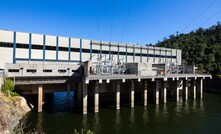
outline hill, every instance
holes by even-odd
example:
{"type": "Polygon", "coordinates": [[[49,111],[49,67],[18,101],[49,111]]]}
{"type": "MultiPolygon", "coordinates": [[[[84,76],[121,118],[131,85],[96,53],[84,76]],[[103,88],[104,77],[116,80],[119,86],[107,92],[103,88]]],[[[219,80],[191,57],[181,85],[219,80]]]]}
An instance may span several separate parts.
{"type": "Polygon", "coordinates": [[[199,72],[217,74],[221,72],[221,24],[218,22],[217,24],[212,26],[212,27],[204,29],[200,28],[187,34],[180,34],[176,36],[175,35],[171,35],[170,34],[169,39],[164,38],[163,42],[158,42],[156,45],[158,46],[172,48],[177,48],[182,50],[182,55],[183,63],[186,64],[193,64],[197,66],[199,71],[199,72]]]}

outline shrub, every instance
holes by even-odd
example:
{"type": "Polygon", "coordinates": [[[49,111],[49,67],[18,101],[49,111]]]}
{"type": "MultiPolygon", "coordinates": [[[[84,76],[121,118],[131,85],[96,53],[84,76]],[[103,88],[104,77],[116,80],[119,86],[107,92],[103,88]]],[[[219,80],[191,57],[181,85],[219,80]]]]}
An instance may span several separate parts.
{"type": "Polygon", "coordinates": [[[17,96],[20,95],[13,90],[15,90],[13,82],[11,79],[6,79],[4,82],[4,83],[1,88],[2,92],[7,96],[17,96]]]}

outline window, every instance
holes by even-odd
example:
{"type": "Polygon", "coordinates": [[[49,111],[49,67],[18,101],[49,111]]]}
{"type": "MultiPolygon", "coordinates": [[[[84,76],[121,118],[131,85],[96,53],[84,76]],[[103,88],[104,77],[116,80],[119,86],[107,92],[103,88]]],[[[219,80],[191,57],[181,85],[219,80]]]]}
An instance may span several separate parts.
{"type": "Polygon", "coordinates": [[[36,69],[27,69],[27,72],[34,73],[38,72],[37,71],[36,69]]]}
{"type": "Polygon", "coordinates": [[[65,70],[58,70],[59,73],[65,73],[67,71],[65,70]]]}
{"type": "Polygon", "coordinates": [[[29,48],[29,44],[21,44],[17,43],[16,46],[16,48],[29,48]]]}
{"type": "Polygon", "coordinates": [[[46,46],[46,50],[56,50],[56,47],[54,46],[46,46]]]}
{"type": "Polygon", "coordinates": [[[32,49],[38,49],[43,50],[43,45],[32,45],[32,49]]]}
{"type": "Polygon", "coordinates": [[[19,72],[19,69],[9,69],[8,72],[19,72]]]}
{"type": "Polygon", "coordinates": [[[0,47],[13,47],[13,43],[8,43],[0,42],[0,47]]]}
{"type": "Polygon", "coordinates": [[[52,72],[52,70],[48,69],[44,69],[43,72],[52,72]]]}

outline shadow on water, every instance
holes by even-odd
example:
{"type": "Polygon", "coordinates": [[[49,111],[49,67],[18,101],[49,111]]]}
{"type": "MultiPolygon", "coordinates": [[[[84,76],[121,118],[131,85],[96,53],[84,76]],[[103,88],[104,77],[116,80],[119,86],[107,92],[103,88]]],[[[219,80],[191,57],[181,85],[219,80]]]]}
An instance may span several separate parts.
{"type": "Polygon", "coordinates": [[[132,134],[137,133],[141,134],[146,133],[163,133],[167,134],[174,133],[184,134],[189,133],[221,133],[221,107],[220,103],[221,101],[221,97],[217,95],[205,93],[202,100],[198,99],[194,100],[190,99],[187,101],[180,100],[179,102],[173,101],[169,101],[165,104],[161,103],[159,105],[149,104],[145,107],[142,105],[136,105],[135,103],[135,108],[131,108],[126,106],[122,106],[120,110],[115,110],[114,104],[116,103],[112,100],[101,102],[100,113],[87,112],[89,113],[86,115],[82,115],[77,109],[74,99],[74,94],[73,91],[70,95],[70,99],[71,100],[67,101],[67,93],[56,93],[52,95],[47,96],[47,100],[45,102],[44,111],[41,113],[31,112],[26,115],[27,119],[27,122],[30,126],[24,130],[27,132],[34,129],[47,134],[53,133],[58,134],[72,134],[76,128],[78,130],[84,129],[88,129],[92,130],[97,134],[132,134]],[[109,106],[105,106],[106,103],[109,106]]]}

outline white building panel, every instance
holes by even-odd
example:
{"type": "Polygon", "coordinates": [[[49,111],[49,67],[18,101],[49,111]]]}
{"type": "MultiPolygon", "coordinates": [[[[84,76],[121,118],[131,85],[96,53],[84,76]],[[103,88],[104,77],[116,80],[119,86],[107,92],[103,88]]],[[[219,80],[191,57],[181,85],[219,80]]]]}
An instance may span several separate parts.
{"type": "Polygon", "coordinates": [[[74,48],[80,48],[80,39],[75,38],[71,38],[71,47],[74,48]]]}
{"type": "Polygon", "coordinates": [[[43,35],[39,34],[32,34],[32,44],[39,45],[43,45],[43,35]]]}
{"type": "Polygon", "coordinates": [[[71,60],[75,60],[79,61],[80,59],[80,53],[78,52],[71,52],[71,60]]]}
{"type": "Polygon", "coordinates": [[[109,51],[109,45],[103,45],[102,48],[102,50],[107,51],[109,51]]]}
{"type": "Polygon", "coordinates": [[[68,52],[60,51],[58,53],[58,59],[61,60],[68,60],[68,52]]]}
{"type": "Polygon", "coordinates": [[[82,48],[86,49],[90,49],[90,40],[82,39],[82,48]]]}
{"type": "Polygon", "coordinates": [[[45,59],[50,59],[55,60],[56,58],[56,51],[46,50],[45,53],[45,59]]]}
{"type": "Polygon", "coordinates": [[[5,69],[5,63],[12,63],[13,61],[13,49],[11,48],[5,48],[1,47],[0,50],[0,57],[4,57],[5,58],[1,58],[0,63],[0,67],[1,69],[5,69]]]}
{"type": "Polygon", "coordinates": [[[58,43],[59,47],[69,47],[69,38],[63,37],[59,37],[59,42],[58,43]]]}
{"type": "Polygon", "coordinates": [[[46,40],[45,41],[47,46],[56,46],[56,36],[54,36],[46,35],[46,40]]]}
{"type": "Polygon", "coordinates": [[[17,32],[16,33],[16,43],[29,44],[29,33],[17,32]]]}
{"type": "Polygon", "coordinates": [[[16,58],[24,58],[28,59],[29,57],[29,49],[23,49],[17,48],[16,51],[16,58]]]}
{"type": "Polygon", "coordinates": [[[135,48],[135,53],[140,53],[141,49],[139,48],[135,48]]]}
{"type": "Polygon", "coordinates": [[[111,51],[114,51],[118,52],[118,46],[111,46],[111,51]]]}
{"type": "Polygon", "coordinates": [[[86,61],[90,60],[90,53],[82,53],[82,60],[83,62],[86,61]]]}
{"type": "Polygon", "coordinates": [[[127,62],[133,62],[133,56],[127,56],[127,62]]]}
{"type": "Polygon", "coordinates": [[[43,59],[43,50],[40,50],[32,49],[31,54],[32,54],[31,57],[33,59],[43,59]]]}
{"type": "Polygon", "coordinates": [[[100,44],[92,44],[92,49],[95,50],[100,50],[100,44]]]}
{"type": "Polygon", "coordinates": [[[126,47],[124,46],[120,46],[119,49],[120,52],[126,52],[126,47]]]}
{"type": "Polygon", "coordinates": [[[135,56],[135,62],[141,63],[140,62],[140,56],[135,56]]]}
{"type": "Polygon", "coordinates": [[[13,38],[14,35],[14,32],[12,31],[10,31],[0,30],[0,42],[8,42],[13,43],[14,36],[13,38]]]}
{"type": "Polygon", "coordinates": [[[133,48],[132,47],[128,47],[127,50],[127,52],[132,53],[133,53],[133,48]]]}

